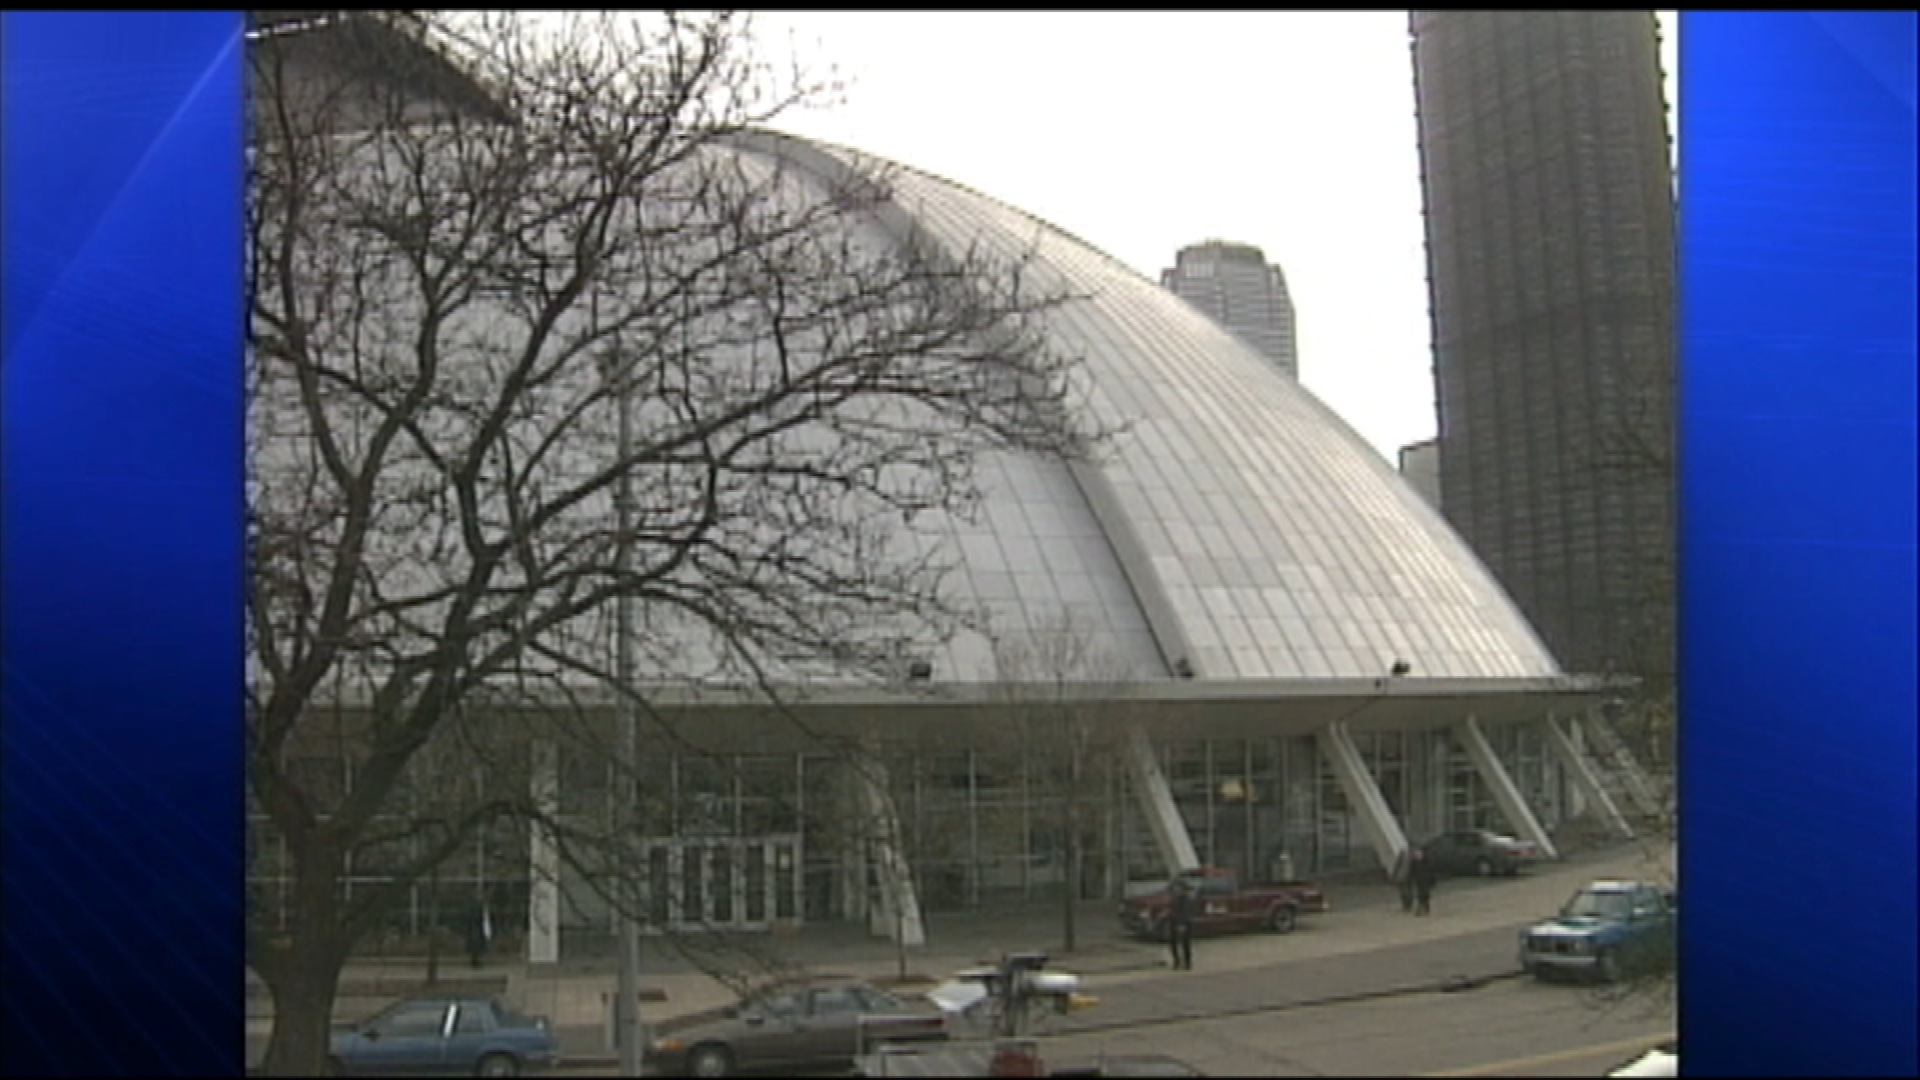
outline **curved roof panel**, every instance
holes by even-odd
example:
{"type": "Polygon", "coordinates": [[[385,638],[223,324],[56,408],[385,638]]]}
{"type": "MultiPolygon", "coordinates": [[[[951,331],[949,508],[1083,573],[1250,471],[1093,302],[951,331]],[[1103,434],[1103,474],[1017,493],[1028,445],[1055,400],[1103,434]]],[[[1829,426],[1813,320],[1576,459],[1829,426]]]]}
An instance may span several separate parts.
{"type": "MultiPolygon", "coordinates": [[[[1404,659],[1417,677],[1527,677],[1559,674],[1558,666],[1527,622],[1467,546],[1370,446],[1316,398],[1185,302],[1091,246],[1019,210],[929,174],[903,168],[894,173],[893,202],[904,218],[891,226],[921,229],[955,251],[979,244],[1010,259],[1025,255],[1079,299],[1049,315],[1062,346],[1083,355],[1091,406],[1125,431],[1099,463],[1065,466],[1003,455],[987,480],[993,496],[984,527],[958,536],[967,576],[981,601],[1034,625],[1073,611],[1100,616],[1103,637],[1142,675],[1187,669],[1200,678],[1374,677],[1404,659]]],[[[852,151],[766,135],[745,144],[818,171],[834,160],[874,162],[852,151]]],[[[951,657],[960,678],[979,671],[978,655],[951,657]]]]}

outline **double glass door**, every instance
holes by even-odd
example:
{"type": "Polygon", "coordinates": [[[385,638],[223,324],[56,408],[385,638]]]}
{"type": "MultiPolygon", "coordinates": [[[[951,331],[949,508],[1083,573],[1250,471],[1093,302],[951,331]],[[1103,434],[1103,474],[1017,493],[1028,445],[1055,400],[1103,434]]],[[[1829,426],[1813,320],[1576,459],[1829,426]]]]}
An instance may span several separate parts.
{"type": "Polygon", "coordinates": [[[798,837],[766,837],[749,839],[662,839],[647,844],[648,872],[642,885],[650,931],[715,929],[752,930],[767,929],[773,921],[791,917],[800,892],[798,837]]]}

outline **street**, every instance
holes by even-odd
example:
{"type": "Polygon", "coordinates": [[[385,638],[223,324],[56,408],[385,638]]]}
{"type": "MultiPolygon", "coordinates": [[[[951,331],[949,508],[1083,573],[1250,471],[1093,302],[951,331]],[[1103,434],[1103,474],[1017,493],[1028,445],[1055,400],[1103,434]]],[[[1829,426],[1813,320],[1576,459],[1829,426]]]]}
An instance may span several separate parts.
{"type": "MultiPolygon", "coordinates": [[[[1459,992],[1423,992],[1376,1000],[1150,1024],[1079,1035],[1046,1036],[1042,1053],[1055,1059],[1089,1059],[1102,1055],[1166,1055],[1184,1061],[1208,1076],[1598,1077],[1668,1036],[1674,1029],[1674,1016],[1602,1010],[1584,986],[1508,978],[1459,992]]],[[[617,1076],[617,1069],[567,1069],[569,1075],[617,1076]]]]}
{"type": "MultiPolygon", "coordinates": [[[[1637,1008],[1605,1005],[1593,988],[1576,984],[1537,984],[1517,977],[1517,934],[1586,879],[1632,877],[1644,870],[1645,852],[1623,849],[1569,860],[1517,879],[1449,881],[1430,919],[1402,914],[1386,885],[1346,884],[1338,908],[1286,935],[1256,934],[1203,938],[1196,946],[1194,972],[1170,971],[1162,948],[1116,938],[1060,966],[1081,971],[1098,1005],[1069,1015],[1050,1017],[1034,1032],[1057,1046],[1056,1061],[1099,1055],[1172,1055],[1211,1075],[1302,1075],[1599,1076],[1673,1030],[1673,1004],[1641,999],[1637,1008]]],[[[604,1041],[604,975],[582,971],[539,982],[513,971],[511,995],[524,1006],[558,1018],[567,1075],[617,1075],[604,1041]]],[[[956,970],[1011,943],[1040,947],[1056,930],[1051,911],[1031,922],[1002,915],[943,927],[944,952],[918,958],[928,971],[956,970]]],[[[825,928],[788,946],[802,960],[870,978],[891,972],[897,958],[885,943],[825,928]]],[[[663,962],[649,968],[663,996],[648,1009],[686,1011],[720,1002],[726,995],[704,975],[666,971],[663,962]]],[[[267,1027],[256,1023],[249,1042],[263,1048],[267,1027]]]]}
{"type": "Polygon", "coordinates": [[[1662,1015],[1600,1009],[1587,987],[1509,978],[1458,992],[1428,992],[1320,1007],[1301,1007],[1052,1038],[1049,1043],[1060,1056],[1147,1053],[1170,1054],[1214,1076],[1598,1076],[1666,1036],[1675,1027],[1670,1009],[1662,1015]]]}
{"type": "MultiPolygon", "coordinates": [[[[1350,954],[1207,972],[1206,959],[1262,939],[1229,939],[1202,944],[1197,971],[1094,986],[1100,1005],[1040,1027],[1046,1053],[1057,1059],[1085,1059],[1101,1055],[1169,1055],[1213,1076],[1599,1076],[1667,1036],[1676,1028],[1671,1002],[1642,1001],[1608,1007],[1585,983],[1538,983],[1512,973],[1513,928],[1502,928],[1350,954]],[[1466,989],[1442,990],[1454,978],[1466,989]]],[[[575,1075],[616,1075],[611,1068],[568,1070],[575,1075]]]]}

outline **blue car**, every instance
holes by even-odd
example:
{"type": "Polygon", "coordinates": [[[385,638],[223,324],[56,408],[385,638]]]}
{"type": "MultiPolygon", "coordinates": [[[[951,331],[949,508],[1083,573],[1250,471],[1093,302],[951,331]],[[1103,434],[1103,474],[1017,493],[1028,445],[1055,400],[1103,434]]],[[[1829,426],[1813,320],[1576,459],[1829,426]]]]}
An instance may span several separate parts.
{"type": "Polygon", "coordinates": [[[511,1077],[551,1068],[559,1062],[557,1042],[547,1017],[521,1015],[494,997],[419,998],[399,1002],[369,1019],[333,1035],[329,1063],[334,1075],[403,1076],[448,1075],[511,1077]]]}
{"type": "Polygon", "coordinates": [[[1657,970],[1673,964],[1678,901],[1675,892],[1652,884],[1628,881],[1595,881],[1581,888],[1555,917],[1532,926],[1521,933],[1519,960],[1524,970],[1538,978],[1561,973],[1587,975],[1609,983],[1630,972],[1657,970]]]}

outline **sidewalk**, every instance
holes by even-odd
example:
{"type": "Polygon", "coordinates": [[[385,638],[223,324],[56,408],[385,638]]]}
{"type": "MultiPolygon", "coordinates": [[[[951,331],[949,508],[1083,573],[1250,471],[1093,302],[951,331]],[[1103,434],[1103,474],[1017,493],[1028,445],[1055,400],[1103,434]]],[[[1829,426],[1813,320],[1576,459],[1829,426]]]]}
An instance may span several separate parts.
{"type": "MultiPolygon", "coordinates": [[[[1394,888],[1379,880],[1329,883],[1332,911],[1303,918],[1297,932],[1282,936],[1255,933],[1203,939],[1206,972],[1224,974],[1277,965],[1307,962],[1514,927],[1553,912],[1578,885],[1594,878],[1663,875],[1637,845],[1626,845],[1546,864],[1514,879],[1449,879],[1436,891],[1434,915],[1423,918],[1401,913],[1394,888]]],[[[1089,994],[1170,977],[1163,947],[1119,936],[1111,902],[1096,902],[1079,909],[1077,951],[1062,952],[1062,911],[1053,904],[1007,913],[930,916],[927,946],[905,954],[906,987],[929,985],[959,969],[996,960],[1005,952],[1033,950],[1050,954],[1053,966],[1082,976],[1089,994]]],[[[584,1064],[611,1056],[607,1032],[607,1001],[617,978],[611,960],[598,960],[536,968],[517,962],[490,963],[482,973],[449,966],[447,978],[505,977],[505,996],[523,1010],[551,1017],[568,1060],[584,1064]]],[[[869,936],[858,926],[814,926],[792,935],[765,935],[749,943],[797,969],[893,982],[901,975],[901,953],[889,942],[869,936]]],[[[648,1023],[730,1003],[736,998],[722,983],[660,948],[645,948],[641,964],[642,1020],[648,1023]]],[[[420,978],[423,962],[352,963],[342,981],[367,988],[420,978]]],[[[1486,957],[1487,974],[1504,973],[1515,967],[1511,949],[1486,957]]],[[[1082,1015],[1087,1025],[1133,1022],[1151,1017],[1100,1017],[1098,1007],[1082,1015]]],[[[341,1000],[342,1020],[370,1012],[378,1003],[341,1000]]],[[[250,1021],[249,1036],[264,1036],[267,1027],[250,1021]]],[[[1134,1002],[1161,1000],[1158,995],[1127,995],[1134,1002]]]]}

